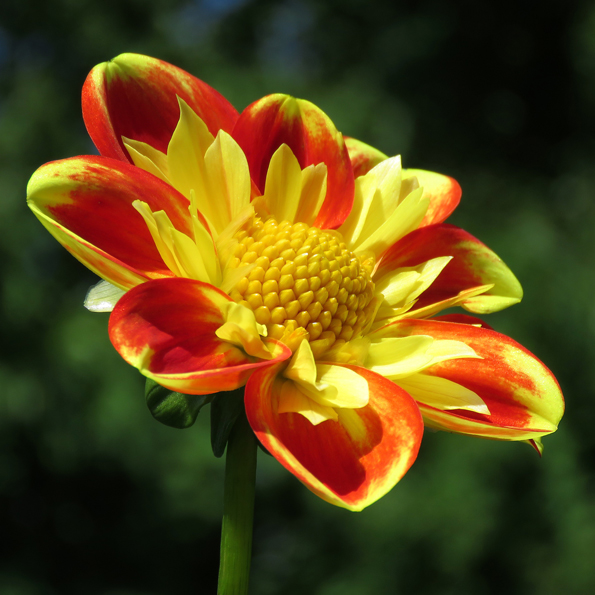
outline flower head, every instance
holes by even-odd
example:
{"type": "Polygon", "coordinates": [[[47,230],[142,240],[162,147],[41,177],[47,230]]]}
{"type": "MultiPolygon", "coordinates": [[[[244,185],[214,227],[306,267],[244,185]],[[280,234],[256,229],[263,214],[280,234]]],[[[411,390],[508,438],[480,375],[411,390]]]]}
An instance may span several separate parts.
{"type": "Polygon", "coordinates": [[[46,228],[77,258],[104,280],[89,292],[86,305],[93,310],[112,310],[109,329],[111,341],[125,360],[163,386],[187,394],[207,394],[245,387],[245,408],[250,425],[265,447],[310,489],[329,502],[358,511],[394,487],[416,458],[425,424],[440,429],[502,440],[525,440],[540,448],[540,437],[555,430],[564,409],[561,393],[552,373],[527,350],[470,315],[435,316],[453,305],[482,315],[519,302],[523,291],[513,274],[491,250],[465,231],[443,223],[460,201],[460,185],[445,175],[402,168],[400,157],[390,157],[354,139],[345,139],[323,112],[309,102],[278,94],[256,101],[240,114],[211,87],[173,66],[149,57],[125,54],[92,70],[83,88],[83,112],[87,128],[101,155],[78,157],[46,164],[35,173],[28,186],[28,203],[46,228]]]}

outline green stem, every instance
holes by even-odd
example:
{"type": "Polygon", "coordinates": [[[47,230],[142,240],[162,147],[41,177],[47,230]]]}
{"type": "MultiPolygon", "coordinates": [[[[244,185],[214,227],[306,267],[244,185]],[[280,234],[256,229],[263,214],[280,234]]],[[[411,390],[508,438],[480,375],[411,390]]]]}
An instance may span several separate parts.
{"type": "Polygon", "coordinates": [[[251,556],[257,449],[257,441],[243,412],[231,431],[227,447],[224,490],[224,501],[218,591],[218,595],[247,595],[248,590],[251,556]]]}

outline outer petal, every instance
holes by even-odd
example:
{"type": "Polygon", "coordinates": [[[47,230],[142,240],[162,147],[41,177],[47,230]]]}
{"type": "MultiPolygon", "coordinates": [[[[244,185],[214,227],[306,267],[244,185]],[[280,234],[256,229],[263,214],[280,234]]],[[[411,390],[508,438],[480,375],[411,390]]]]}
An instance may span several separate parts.
{"type": "Polygon", "coordinates": [[[350,137],[345,137],[345,142],[353,168],[355,178],[366,174],[382,161],[388,159],[387,155],[365,143],[350,137]]]}
{"type": "Polygon", "coordinates": [[[324,162],[328,168],[327,191],[326,197],[315,223],[318,228],[335,228],[343,223],[350,211],[353,200],[354,182],[353,173],[347,150],[343,138],[327,115],[310,102],[281,94],[275,94],[263,98],[247,107],[242,113],[234,129],[233,135],[247,155],[252,178],[262,193],[265,186],[266,175],[271,157],[284,142],[289,146],[297,158],[302,168],[324,162]]]}
{"type": "Polygon", "coordinates": [[[563,413],[564,403],[560,388],[552,372],[530,352],[510,338],[491,330],[463,324],[425,320],[410,320],[393,324],[394,332],[400,336],[429,335],[437,339],[454,339],[465,343],[484,359],[464,359],[441,362],[425,370],[424,373],[448,379],[473,391],[483,399],[492,414],[486,415],[460,410],[440,411],[419,403],[426,425],[449,431],[502,440],[525,440],[534,439],[555,431],[563,413]]]}
{"type": "Polygon", "coordinates": [[[428,171],[416,169],[403,170],[403,180],[407,179],[411,177],[416,177],[420,185],[424,190],[424,196],[430,197],[430,205],[423,220],[419,226],[422,227],[443,222],[454,210],[460,201],[462,191],[460,186],[457,181],[450,177],[445,175],[428,171]]]}
{"type": "Polygon", "coordinates": [[[220,128],[230,133],[237,118],[237,112],[227,100],[210,86],[177,67],[157,59],[141,55],[126,53],[95,67],[88,76],[83,87],[82,101],[83,115],[88,132],[102,155],[126,161],[131,161],[122,141],[122,136],[144,142],[165,153],[170,139],[180,117],[180,111],[177,96],[181,97],[205,122],[214,137],[220,128]]]}
{"type": "Polygon", "coordinates": [[[207,394],[235,389],[244,385],[252,372],[262,366],[268,366],[291,356],[291,351],[285,346],[275,341],[267,341],[275,357],[270,360],[262,360],[248,355],[242,350],[228,342],[220,340],[215,334],[225,321],[221,309],[231,300],[227,295],[210,285],[189,279],[172,278],[147,282],[138,286],[124,295],[113,310],[109,324],[110,339],[122,357],[145,375],[155,380],[167,388],[188,394],[207,394]]]}
{"type": "Polygon", "coordinates": [[[312,491],[326,501],[351,510],[361,510],[388,492],[403,476],[415,460],[421,442],[423,427],[418,409],[409,395],[384,378],[361,367],[347,366],[365,378],[369,385],[370,400],[368,405],[360,409],[339,409],[339,421],[327,420],[315,426],[299,413],[277,413],[277,405],[283,380],[279,373],[281,365],[257,370],[246,385],[245,400],[247,416],[252,428],[267,450],[312,491]]]}
{"type": "Polygon", "coordinates": [[[477,313],[486,313],[500,310],[520,301],[523,295],[521,285],[511,271],[495,253],[473,236],[460,228],[446,224],[438,224],[415,230],[389,248],[384,254],[375,276],[378,280],[387,272],[402,267],[414,266],[440,256],[454,256],[433,283],[422,295],[416,305],[416,309],[456,296],[459,292],[482,285],[494,285],[486,293],[466,299],[462,304],[465,309],[477,313]]]}
{"type": "Polygon", "coordinates": [[[27,190],[29,205],[51,234],[86,266],[115,285],[127,289],[148,278],[157,278],[171,275],[158,252],[143,219],[131,205],[134,200],[145,200],[153,211],[165,210],[178,230],[190,234],[189,224],[188,201],[170,186],[140,169],[122,162],[102,157],[84,156],[47,163],[38,169],[30,180],[27,190]]]}

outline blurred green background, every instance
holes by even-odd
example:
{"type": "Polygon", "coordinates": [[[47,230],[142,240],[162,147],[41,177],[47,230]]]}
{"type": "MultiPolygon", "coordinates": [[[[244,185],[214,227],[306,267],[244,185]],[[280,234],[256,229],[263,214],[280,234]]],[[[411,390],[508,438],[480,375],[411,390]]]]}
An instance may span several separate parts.
{"type": "Polygon", "coordinates": [[[508,263],[526,288],[524,302],[487,320],[525,345],[553,369],[566,395],[568,411],[558,432],[546,439],[543,460],[526,444],[492,442],[441,433],[426,433],[417,464],[390,494],[362,513],[349,513],[318,500],[270,457],[259,456],[252,592],[259,595],[476,594],[587,594],[595,592],[595,422],[593,357],[595,349],[595,1],[507,0],[479,4],[473,0],[286,0],[7,0],[0,7],[0,244],[2,268],[2,359],[0,365],[0,592],[4,595],[180,595],[215,592],[224,462],[210,453],[208,411],[189,430],[173,430],[154,422],[144,403],[142,378],[113,351],[107,336],[107,315],[87,313],[81,302],[95,278],[53,240],[24,205],[27,179],[45,161],[94,152],[80,114],[80,88],[92,66],[129,50],[165,59],[206,80],[240,108],[270,92],[285,92],[311,100],[327,112],[341,131],[403,158],[405,165],[448,173],[461,181],[464,201],[450,220],[482,239],[508,263]]]}

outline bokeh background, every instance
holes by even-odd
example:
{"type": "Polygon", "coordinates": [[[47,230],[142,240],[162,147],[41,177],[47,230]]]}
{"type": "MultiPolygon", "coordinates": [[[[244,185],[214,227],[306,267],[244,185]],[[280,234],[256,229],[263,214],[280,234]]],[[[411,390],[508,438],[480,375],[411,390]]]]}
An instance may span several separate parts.
{"type": "Polygon", "coordinates": [[[265,94],[281,91],[311,100],[325,110],[344,133],[362,139],[389,154],[402,154],[405,165],[448,173],[463,184],[463,202],[450,220],[481,238],[509,264],[526,289],[523,303],[489,318],[489,323],[526,345],[555,371],[567,398],[568,411],[558,432],[546,439],[543,459],[525,444],[492,442],[441,433],[426,433],[417,464],[390,494],[362,513],[350,513],[321,502],[268,456],[259,456],[252,591],[255,595],[480,594],[587,594],[595,592],[595,405],[593,361],[595,346],[595,3],[591,0],[504,0],[482,3],[471,0],[101,0],[7,0],[0,6],[0,233],[2,301],[0,387],[0,593],[7,595],[178,595],[215,592],[224,461],[210,451],[208,410],[190,430],[172,430],[154,421],[144,403],[142,378],[116,355],[107,338],[107,315],[89,313],[81,305],[87,289],[96,279],[53,240],[25,206],[25,186],[32,172],[45,161],[94,152],[80,114],[80,88],[91,67],[126,51],[145,53],[177,64],[213,85],[240,109],[265,94]]]}

